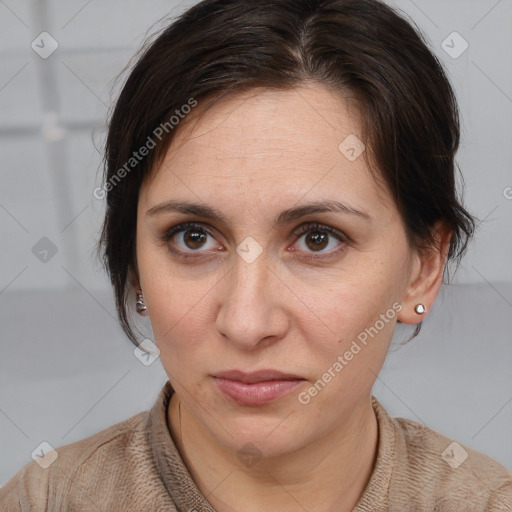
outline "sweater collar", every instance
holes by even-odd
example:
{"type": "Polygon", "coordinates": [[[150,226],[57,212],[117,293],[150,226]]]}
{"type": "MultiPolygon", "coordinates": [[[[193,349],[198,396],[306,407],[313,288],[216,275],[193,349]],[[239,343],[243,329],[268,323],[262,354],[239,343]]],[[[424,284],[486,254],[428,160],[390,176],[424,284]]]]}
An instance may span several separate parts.
{"type": "Polygon", "coordinates": [[[376,416],[379,431],[378,438],[377,454],[374,468],[367,485],[364,491],[352,512],[377,512],[390,510],[389,501],[389,490],[393,468],[396,460],[397,430],[394,420],[376,398],[371,396],[372,406],[376,416]]]}
{"type": "MultiPolygon", "coordinates": [[[[188,470],[172,438],[167,419],[167,410],[174,390],[168,380],[162,388],[154,405],[148,414],[146,426],[153,458],[161,479],[179,512],[188,512],[192,510],[199,510],[203,512],[216,512],[201,493],[188,470]]],[[[377,399],[372,395],[371,400],[377,420],[379,433],[375,466],[368,483],[353,512],[375,512],[377,503],[383,510],[387,510],[387,494],[396,455],[396,427],[393,420],[377,399]]]]}
{"type": "Polygon", "coordinates": [[[189,512],[195,510],[203,512],[215,512],[196,485],[185,464],[172,438],[167,419],[167,410],[174,390],[168,380],[161,390],[157,399],[147,418],[147,428],[152,455],[161,479],[173,501],[178,512],[189,512]]]}

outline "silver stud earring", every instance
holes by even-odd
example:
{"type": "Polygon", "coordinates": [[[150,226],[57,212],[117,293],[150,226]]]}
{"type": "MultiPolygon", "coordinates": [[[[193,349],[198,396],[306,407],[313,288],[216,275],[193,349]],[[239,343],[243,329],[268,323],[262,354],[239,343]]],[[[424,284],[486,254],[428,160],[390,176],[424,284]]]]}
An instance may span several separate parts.
{"type": "Polygon", "coordinates": [[[420,303],[415,306],[415,311],[417,314],[421,314],[425,313],[426,309],[424,305],[420,303]]]}
{"type": "Polygon", "coordinates": [[[142,291],[140,291],[136,293],[136,309],[138,313],[142,314],[147,308],[144,302],[142,291]]]}

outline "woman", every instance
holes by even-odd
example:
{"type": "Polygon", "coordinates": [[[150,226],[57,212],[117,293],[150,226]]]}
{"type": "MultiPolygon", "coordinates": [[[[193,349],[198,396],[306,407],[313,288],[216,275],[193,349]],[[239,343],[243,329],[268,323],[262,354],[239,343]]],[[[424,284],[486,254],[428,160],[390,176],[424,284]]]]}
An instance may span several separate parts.
{"type": "Polygon", "coordinates": [[[111,117],[105,155],[105,185],[97,194],[106,194],[107,208],[100,245],[115,292],[119,316],[128,338],[139,344],[127,304],[149,317],[160,357],[169,378],[151,411],[137,415],[81,441],[60,448],[27,465],[0,490],[1,510],[37,510],[321,511],[512,511],[512,476],[502,465],[414,421],[391,418],[371,393],[398,322],[419,326],[431,309],[451,261],[459,261],[474,230],[474,220],[459,202],[455,188],[454,157],[460,139],[456,99],[439,63],[409,23],[377,0],[277,0],[271,1],[205,0],[188,11],[143,50],[123,89],[111,117]]]}

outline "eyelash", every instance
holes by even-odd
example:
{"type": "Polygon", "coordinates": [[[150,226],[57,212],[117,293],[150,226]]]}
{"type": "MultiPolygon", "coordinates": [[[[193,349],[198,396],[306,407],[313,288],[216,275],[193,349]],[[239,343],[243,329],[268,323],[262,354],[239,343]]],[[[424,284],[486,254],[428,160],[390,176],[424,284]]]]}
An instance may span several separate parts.
{"type": "MultiPolygon", "coordinates": [[[[316,256],[314,250],[310,254],[314,256],[302,256],[307,259],[315,259],[324,257],[328,257],[343,251],[345,247],[351,240],[347,235],[329,226],[318,223],[307,223],[298,227],[292,234],[299,239],[304,235],[310,232],[321,233],[325,233],[332,236],[342,243],[338,248],[325,253],[319,253],[316,256]]],[[[185,222],[172,227],[163,233],[159,238],[161,241],[168,243],[174,235],[191,230],[196,230],[215,238],[212,232],[206,229],[204,225],[192,222],[185,222]]],[[[196,258],[199,256],[183,253],[181,250],[171,249],[174,254],[181,258],[196,258]]],[[[202,251],[190,251],[193,253],[199,253],[202,251]]]]}

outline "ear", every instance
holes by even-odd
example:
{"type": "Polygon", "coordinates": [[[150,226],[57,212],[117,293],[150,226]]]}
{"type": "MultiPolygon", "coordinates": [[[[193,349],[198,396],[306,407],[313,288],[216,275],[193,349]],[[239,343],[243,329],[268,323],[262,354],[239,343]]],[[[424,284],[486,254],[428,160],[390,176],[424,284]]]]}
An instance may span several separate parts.
{"type": "Polygon", "coordinates": [[[433,304],[441,286],[443,279],[444,271],[451,238],[452,232],[439,222],[433,229],[435,243],[432,247],[419,251],[415,251],[410,279],[402,302],[403,308],[396,319],[405,324],[416,324],[422,321],[432,308],[433,304]],[[415,310],[416,304],[423,304],[425,308],[425,312],[419,315],[415,310]]]}

